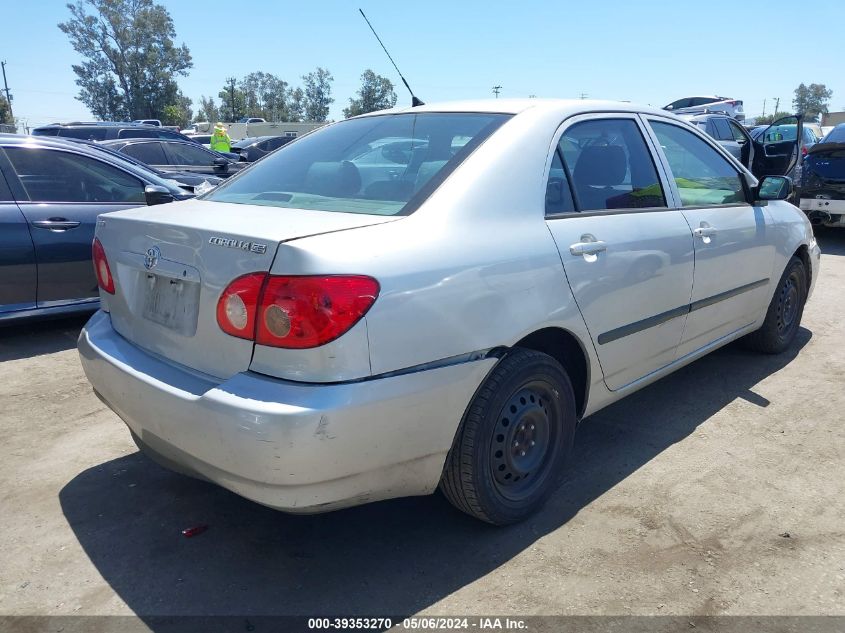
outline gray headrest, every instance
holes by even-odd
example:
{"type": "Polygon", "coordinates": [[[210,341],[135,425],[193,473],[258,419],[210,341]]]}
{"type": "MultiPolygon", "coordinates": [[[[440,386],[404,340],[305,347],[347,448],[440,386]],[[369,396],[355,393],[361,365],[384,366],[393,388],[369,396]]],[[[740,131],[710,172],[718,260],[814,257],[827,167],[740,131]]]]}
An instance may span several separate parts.
{"type": "Polygon", "coordinates": [[[316,162],[311,165],[306,173],[303,184],[305,191],[320,195],[342,197],[347,197],[357,194],[361,187],[361,178],[357,167],[349,161],[340,162],[316,162]]]}
{"type": "Polygon", "coordinates": [[[621,184],[624,179],[627,167],[625,154],[623,148],[617,145],[602,146],[594,145],[583,149],[576,163],[572,179],[579,185],[610,186],[621,184]]]}

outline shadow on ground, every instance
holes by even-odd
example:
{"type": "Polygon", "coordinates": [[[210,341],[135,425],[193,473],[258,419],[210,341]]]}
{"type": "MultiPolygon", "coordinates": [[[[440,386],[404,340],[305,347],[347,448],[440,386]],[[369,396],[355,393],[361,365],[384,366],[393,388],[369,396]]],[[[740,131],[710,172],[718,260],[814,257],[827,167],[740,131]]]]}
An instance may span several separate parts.
{"type": "Polygon", "coordinates": [[[64,351],[76,347],[78,335],[82,327],[90,317],[90,313],[84,315],[51,320],[31,321],[13,325],[0,325],[0,361],[15,360],[64,351]]]}
{"type": "MultiPolygon", "coordinates": [[[[502,565],[544,535],[559,528],[585,506],[676,442],[681,441],[731,401],[741,397],[761,407],[769,402],[752,392],[755,385],[790,362],[813,335],[802,327],[792,351],[779,356],[760,356],[733,345],[718,351],[591,417],[578,430],[572,473],[543,511],[524,524],[507,528],[493,528],[454,511],[440,495],[391,501],[318,516],[290,516],[256,505],[212,485],[170,473],[136,453],[84,471],[63,487],[59,498],[66,518],[99,573],[137,615],[289,614],[300,615],[330,612],[343,615],[410,614],[425,608],[502,565]],[[208,531],[192,538],[182,537],[181,529],[207,523],[208,531]]],[[[155,619],[146,621],[156,631],[155,619]]]]}
{"type": "Polygon", "coordinates": [[[845,229],[815,226],[814,232],[820,247],[823,255],[836,255],[841,256],[845,255],[845,229]]]}

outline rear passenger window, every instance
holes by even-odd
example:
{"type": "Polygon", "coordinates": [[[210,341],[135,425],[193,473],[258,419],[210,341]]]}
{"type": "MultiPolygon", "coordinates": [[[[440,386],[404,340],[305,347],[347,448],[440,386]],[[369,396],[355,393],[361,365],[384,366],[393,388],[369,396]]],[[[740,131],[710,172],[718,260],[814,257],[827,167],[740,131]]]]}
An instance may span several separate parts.
{"type": "Polygon", "coordinates": [[[731,131],[727,120],[723,118],[714,118],[713,121],[716,131],[716,139],[726,141],[735,140],[731,131]]]}
{"type": "Polygon", "coordinates": [[[574,212],[575,210],[571,192],[559,151],[555,151],[546,188],[545,209],[546,215],[551,215],[574,212]]]}
{"type": "Polygon", "coordinates": [[[10,190],[1,171],[0,173],[0,203],[14,201],[10,190]]]}
{"type": "Polygon", "coordinates": [[[738,142],[743,142],[748,141],[745,134],[737,123],[732,122],[734,121],[729,121],[729,125],[734,139],[738,142]]]}
{"type": "Polygon", "coordinates": [[[597,119],[575,124],[566,130],[559,143],[559,149],[571,177],[576,203],[580,211],[615,209],[666,207],[665,198],[651,154],[635,121],[631,119],[597,119]]]}
{"type": "Polygon", "coordinates": [[[148,165],[164,165],[168,163],[160,143],[156,142],[146,142],[142,143],[135,143],[127,145],[119,151],[130,156],[148,165]]]}
{"type": "Polygon", "coordinates": [[[93,141],[105,140],[107,135],[107,129],[102,127],[86,126],[85,127],[71,128],[59,128],[58,132],[58,136],[93,141]]]}
{"type": "Polygon", "coordinates": [[[158,135],[155,130],[135,129],[121,129],[118,134],[118,138],[158,138],[158,135]]]}
{"type": "Polygon", "coordinates": [[[649,122],[659,141],[671,169],[683,206],[703,206],[742,203],[746,202],[743,184],[739,174],[722,155],[694,133],[672,124],[653,121],[649,122]]]}

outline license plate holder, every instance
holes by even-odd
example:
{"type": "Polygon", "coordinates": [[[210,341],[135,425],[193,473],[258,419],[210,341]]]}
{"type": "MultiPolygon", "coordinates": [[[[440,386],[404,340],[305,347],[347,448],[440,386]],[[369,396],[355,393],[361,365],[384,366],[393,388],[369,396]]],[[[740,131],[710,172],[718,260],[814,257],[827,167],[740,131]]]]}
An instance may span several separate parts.
{"type": "Polygon", "coordinates": [[[146,273],[145,288],[142,316],[146,319],[187,336],[193,336],[196,332],[200,287],[198,282],[150,273],[146,273]]]}

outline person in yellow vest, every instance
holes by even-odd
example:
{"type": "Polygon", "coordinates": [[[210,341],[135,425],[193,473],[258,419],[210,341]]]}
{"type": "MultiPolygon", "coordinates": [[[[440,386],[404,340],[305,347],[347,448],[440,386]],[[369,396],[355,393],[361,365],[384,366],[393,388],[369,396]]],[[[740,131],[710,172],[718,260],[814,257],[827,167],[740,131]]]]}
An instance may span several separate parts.
{"type": "Polygon", "coordinates": [[[221,123],[217,123],[214,128],[214,131],[210,139],[210,145],[211,149],[220,152],[230,152],[231,148],[231,140],[224,125],[221,123]]]}

